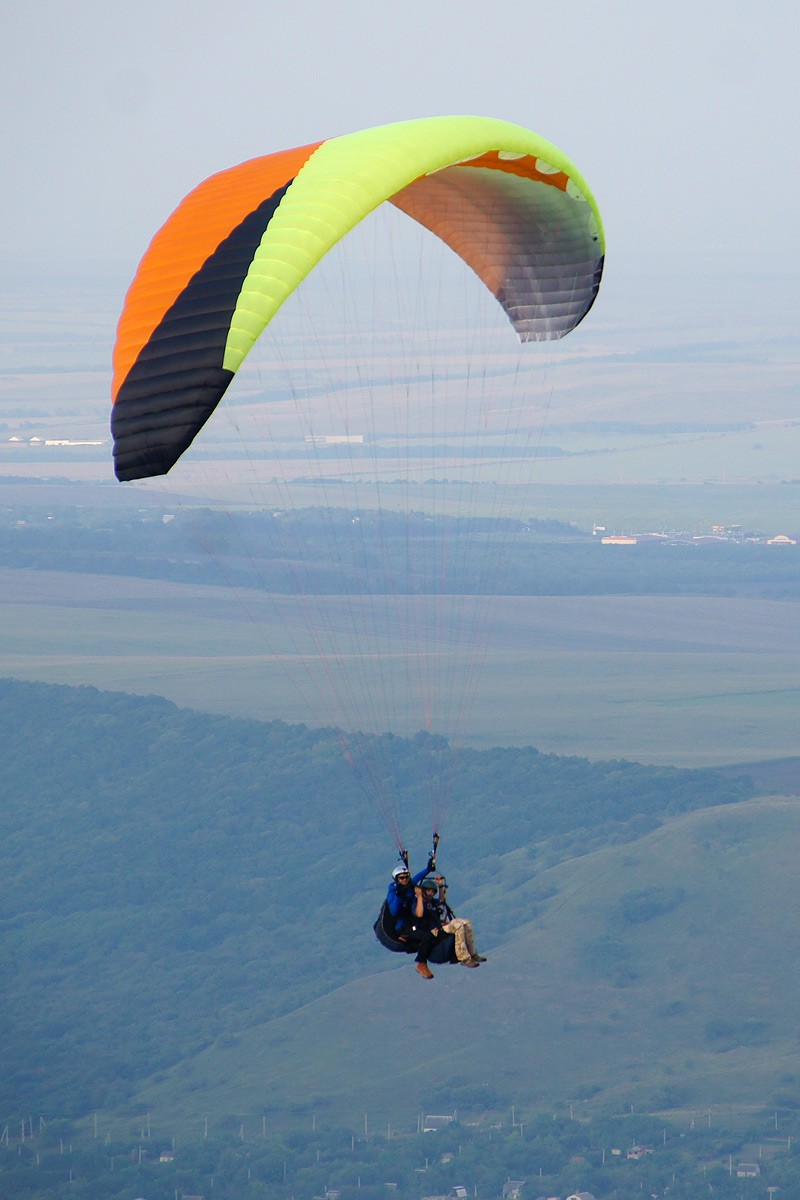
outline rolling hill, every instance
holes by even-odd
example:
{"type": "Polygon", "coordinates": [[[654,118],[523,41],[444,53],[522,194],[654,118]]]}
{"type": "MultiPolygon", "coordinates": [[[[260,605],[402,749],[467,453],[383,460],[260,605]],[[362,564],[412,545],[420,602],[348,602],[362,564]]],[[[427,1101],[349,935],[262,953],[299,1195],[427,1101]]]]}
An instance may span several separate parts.
{"type": "MultiPolygon", "coordinates": [[[[715,807],[730,813],[755,790],[749,779],[717,773],[545,755],[530,747],[463,751],[452,770],[458,817],[446,827],[440,863],[451,877],[454,901],[474,916],[492,964],[460,981],[452,970],[429,993],[374,942],[371,929],[394,857],[391,840],[362,794],[335,732],[194,713],[162,699],[0,679],[0,724],[3,729],[0,964],[5,1020],[0,1056],[7,1119],[30,1112],[73,1117],[96,1110],[128,1112],[155,1083],[186,1079],[192,1090],[187,1103],[239,1108],[257,1100],[234,1060],[240,1046],[266,1079],[275,1037],[299,1040],[279,1069],[295,1104],[328,1094],[314,1080],[336,1045],[346,1048],[330,1087],[343,1101],[364,1092],[360,1061],[347,1050],[355,1022],[363,1047],[403,1046],[409,1074],[426,1081],[443,1053],[437,1075],[446,1083],[464,1049],[480,1078],[491,1070],[516,1089],[519,1079],[498,1054],[468,1051],[475,1029],[491,1030],[498,1013],[520,1013],[521,996],[544,1013],[542,962],[568,1022],[584,986],[605,1005],[604,988],[624,999],[637,978],[627,940],[656,924],[621,914],[622,932],[615,931],[613,882],[629,878],[621,894],[652,887],[653,863],[637,874],[618,857],[681,815],[715,807]],[[439,1049],[401,1032],[408,1009],[439,1049]],[[225,1087],[205,1083],[205,1054],[225,1087]],[[578,880],[583,916],[570,898],[578,880]],[[553,946],[543,934],[553,921],[553,946]],[[572,941],[578,958],[563,957],[572,941]]],[[[416,863],[427,844],[430,772],[442,758],[441,742],[422,736],[390,740],[396,780],[415,819],[407,831],[416,863]]],[[[670,881],[687,899],[659,920],[677,919],[689,906],[695,884],[670,881]]],[[[646,915],[663,897],[636,900],[646,915]]],[[[508,1016],[509,1029],[526,1029],[527,1018],[508,1016]]],[[[525,1094],[542,1094],[546,1082],[539,1076],[525,1094]]],[[[551,1086],[574,1086],[568,1071],[551,1086]]]]}
{"type": "MultiPolygon", "coordinates": [[[[593,1107],[648,1109],[771,1102],[777,1095],[800,1097],[800,1005],[795,984],[800,966],[800,917],[797,905],[797,850],[800,839],[800,803],[771,797],[676,817],[637,841],[604,848],[558,865],[538,877],[539,887],[553,892],[532,921],[519,901],[519,851],[503,857],[493,880],[518,926],[501,948],[488,921],[479,922],[480,941],[490,958],[478,972],[439,967],[434,983],[424,984],[405,960],[398,969],[355,980],[287,1015],[253,1028],[227,1044],[215,1044],[137,1091],[137,1100],[168,1123],[196,1121],[202,1111],[216,1116],[302,1109],[352,1123],[367,1111],[372,1121],[408,1122],[434,1098],[450,1112],[488,1089],[509,1103],[539,1107],[558,1100],[591,1098],[593,1107]]],[[[338,940],[331,954],[347,954],[347,947],[338,940]]],[[[480,908],[480,894],[468,906],[480,908]]]]}

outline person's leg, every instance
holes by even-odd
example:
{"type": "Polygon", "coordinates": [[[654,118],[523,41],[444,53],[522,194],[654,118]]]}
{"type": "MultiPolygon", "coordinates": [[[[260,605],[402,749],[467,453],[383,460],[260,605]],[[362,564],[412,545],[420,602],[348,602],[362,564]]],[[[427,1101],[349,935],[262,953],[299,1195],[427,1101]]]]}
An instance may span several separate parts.
{"type": "Polygon", "coordinates": [[[455,950],[456,956],[460,962],[465,963],[471,961],[472,955],[468,948],[465,933],[465,921],[461,919],[455,918],[442,927],[447,932],[453,934],[455,941],[455,950]]]}
{"type": "Polygon", "coordinates": [[[416,951],[415,961],[418,963],[426,963],[435,941],[434,937],[430,931],[421,929],[410,930],[403,932],[403,939],[408,946],[416,951]]]}
{"type": "Polygon", "coordinates": [[[474,937],[474,933],[471,921],[465,918],[465,934],[468,948],[472,957],[472,962],[487,962],[486,958],[478,953],[475,948],[474,937]]]}
{"type": "Polygon", "coordinates": [[[408,944],[416,948],[417,952],[415,958],[415,968],[418,974],[425,979],[430,979],[434,977],[428,965],[428,958],[435,940],[431,932],[426,930],[416,930],[409,933],[408,944]]]}

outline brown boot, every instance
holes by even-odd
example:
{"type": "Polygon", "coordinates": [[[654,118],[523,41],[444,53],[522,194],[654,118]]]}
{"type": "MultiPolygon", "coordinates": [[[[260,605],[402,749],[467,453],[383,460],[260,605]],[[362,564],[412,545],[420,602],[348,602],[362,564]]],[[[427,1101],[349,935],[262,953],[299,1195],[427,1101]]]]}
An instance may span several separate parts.
{"type": "Polygon", "coordinates": [[[425,979],[429,980],[434,978],[434,976],[425,962],[416,962],[415,967],[416,971],[425,979]]]}

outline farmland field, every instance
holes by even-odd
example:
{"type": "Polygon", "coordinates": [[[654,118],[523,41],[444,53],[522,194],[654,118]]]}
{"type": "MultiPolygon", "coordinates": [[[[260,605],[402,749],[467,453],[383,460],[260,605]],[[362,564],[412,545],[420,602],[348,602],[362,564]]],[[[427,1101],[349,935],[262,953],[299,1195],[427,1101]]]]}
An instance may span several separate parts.
{"type": "MultiPolygon", "coordinates": [[[[340,294],[321,271],[314,291],[286,308],[249,359],[196,445],[169,476],[135,486],[113,482],[108,425],[109,359],[120,284],[84,286],[65,315],[60,286],[19,293],[9,284],[0,300],[0,504],[14,520],[72,509],[183,512],[196,508],[374,508],[379,490],[382,507],[457,517],[467,511],[573,523],[584,531],[710,530],[716,524],[769,534],[799,535],[800,427],[795,396],[799,350],[788,281],[686,286],[677,277],[654,296],[651,279],[608,281],[595,313],[564,343],[518,349],[503,319],[475,346],[472,289],[454,286],[429,344],[406,310],[373,312],[373,292],[350,298],[347,314],[320,298],[340,294]],[[437,442],[462,429],[459,453],[424,459],[415,474],[399,457],[396,415],[413,401],[427,415],[432,384],[437,395],[437,442]],[[310,432],[366,435],[365,454],[313,456],[306,449],[310,432]],[[536,452],[494,456],[515,426],[534,431],[536,452]]],[[[797,601],[726,596],[503,597],[493,603],[495,637],[476,687],[468,740],[474,744],[531,743],[547,751],[690,765],[757,761],[795,754],[800,662],[797,601]]],[[[341,719],[319,680],[314,646],[294,621],[291,599],[228,593],[224,588],[69,573],[72,562],[60,561],[61,572],[0,570],[0,673],[24,678],[162,695],[199,709],[320,724],[341,719]]],[[[403,688],[409,654],[386,617],[380,645],[336,664],[345,684],[365,688],[380,674],[384,693],[403,688]]],[[[358,599],[325,601],[337,626],[360,628],[358,599]]],[[[469,674],[469,662],[452,658],[453,671],[469,674]]],[[[800,555],[800,547],[784,546],[777,554],[800,555]]]]}
{"type": "MultiPolygon", "coordinates": [[[[797,753],[797,710],[800,697],[800,647],[796,635],[800,603],[723,597],[504,597],[495,601],[494,638],[478,683],[467,741],[475,745],[532,744],[543,750],[598,758],[623,757],[654,763],[706,765],[784,757],[797,753]]],[[[312,698],[307,678],[315,657],[292,598],[234,594],[223,588],[56,572],[0,570],[0,675],[168,697],[180,705],[227,714],[323,725],[329,718],[328,697],[312,698]]],[[[382,688],[404,687],[407,649],[393,635],[389,616],[380,652],[352,664],[354,686],[368,686],[380,675],[382,688]]],[[[334,622],[358,621],[358,598],[329,598],[334,622]]]]}

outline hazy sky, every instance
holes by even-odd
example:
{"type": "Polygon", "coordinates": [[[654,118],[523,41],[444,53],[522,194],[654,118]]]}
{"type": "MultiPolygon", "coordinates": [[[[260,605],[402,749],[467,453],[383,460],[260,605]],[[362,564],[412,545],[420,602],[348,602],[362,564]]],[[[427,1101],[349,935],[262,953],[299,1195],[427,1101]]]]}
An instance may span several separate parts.
{"type": "Polygon", "coordinates": [[[797,59],[800,23],[795,3],[745,0],[581,0],[548,4],[516,0],[368,0],[260,0],[81,0],[39,0],[21,5],[2,0],[0,145],[5,166],[0,202],[0,259],[9,271],[21,264],[109,266],[129,277],[152,233],[186,192],[206,175],[249,157],[383,122],[443,113],[477,113],[515,120],[559,144],[577,163],[595,192],[606,220],[610,268],[709,272],[798,270],[796,130],[800,110],[797,59]]]}

